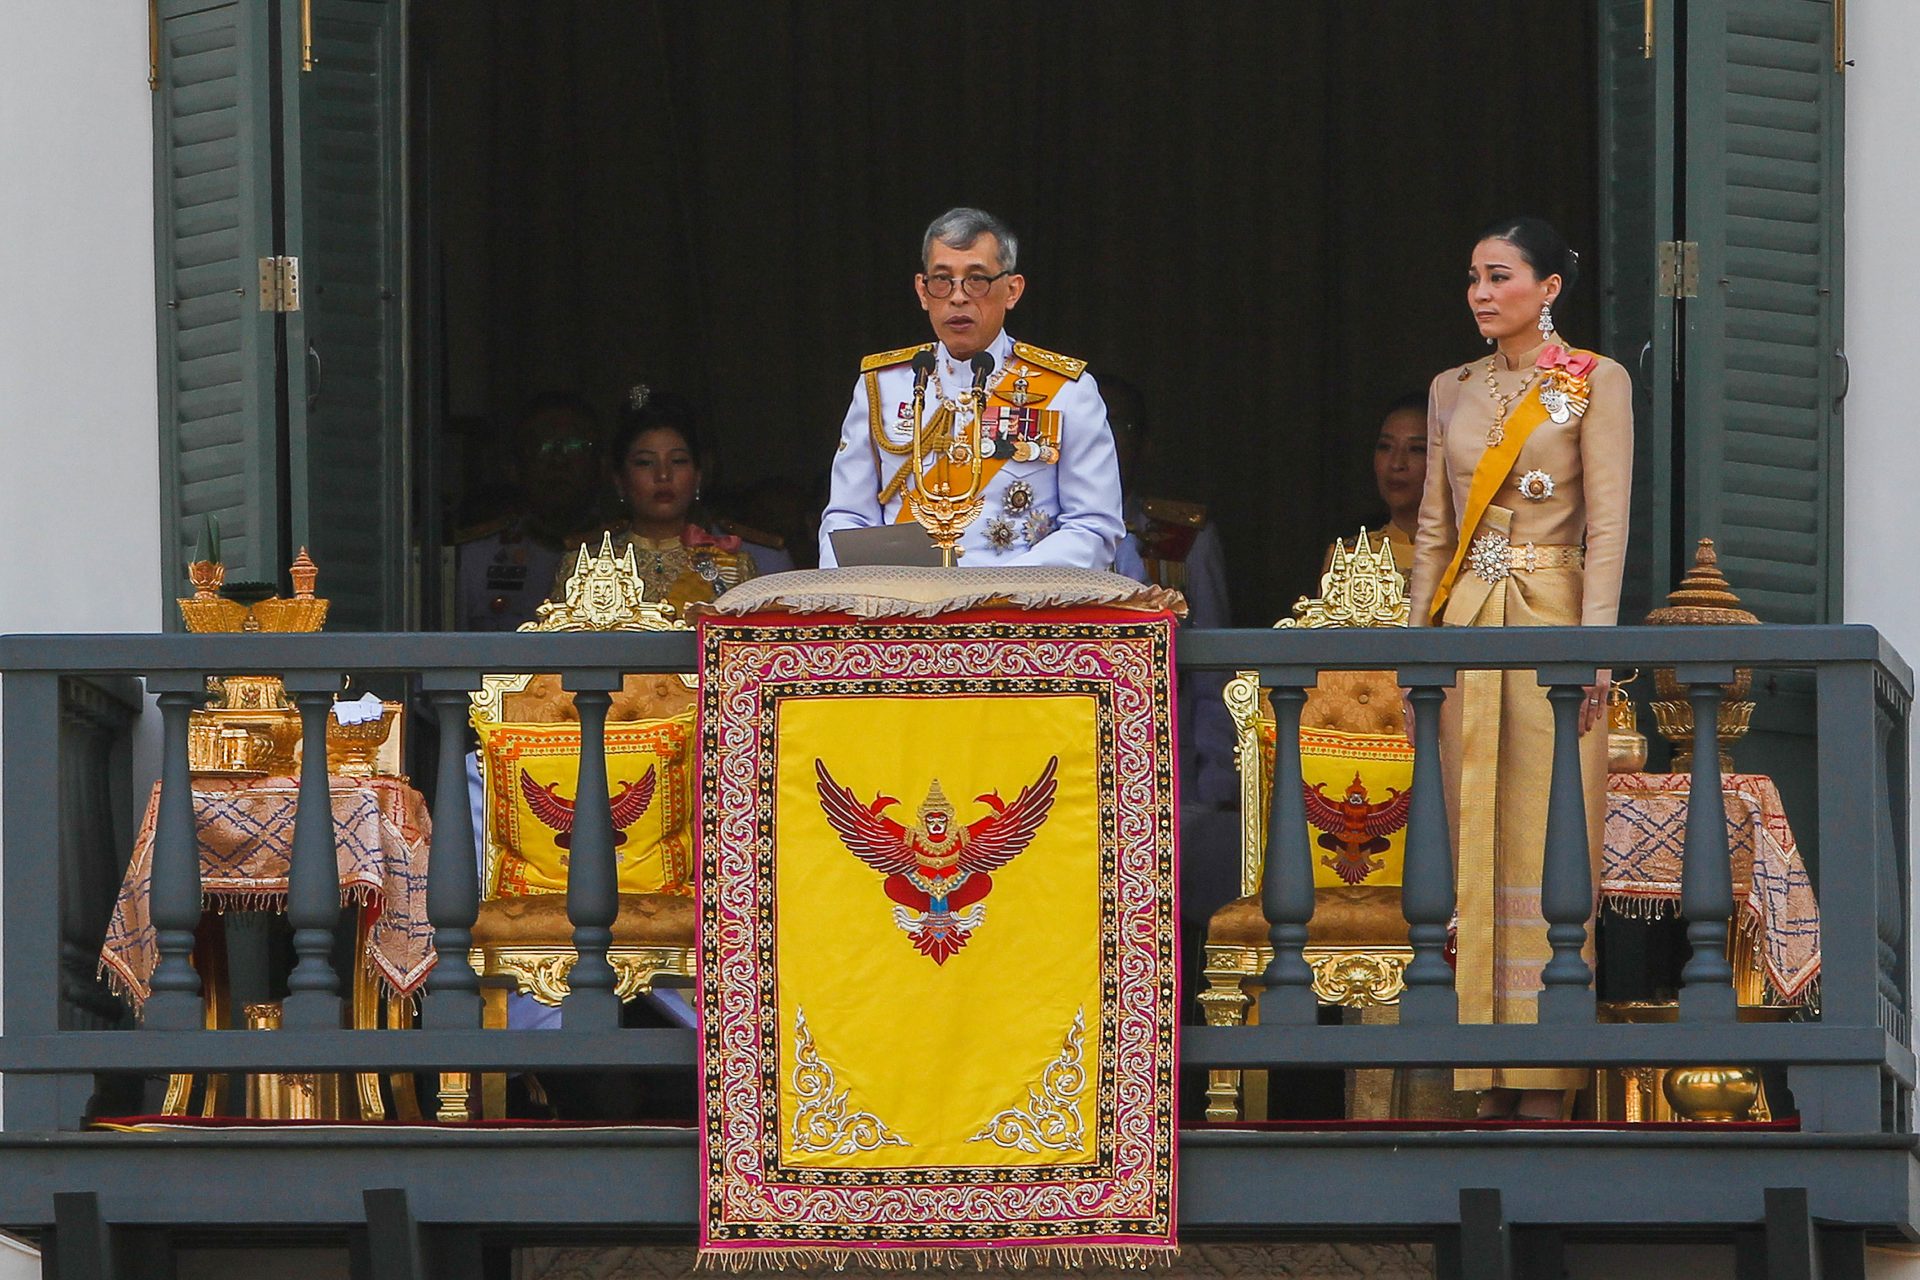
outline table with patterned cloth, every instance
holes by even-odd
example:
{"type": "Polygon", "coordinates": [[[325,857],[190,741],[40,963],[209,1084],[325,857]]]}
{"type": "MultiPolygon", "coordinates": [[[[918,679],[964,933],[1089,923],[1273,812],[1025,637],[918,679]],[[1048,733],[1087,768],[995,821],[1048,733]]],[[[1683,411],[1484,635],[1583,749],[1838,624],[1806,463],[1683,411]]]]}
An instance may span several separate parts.
{"type": "MultiPolygon", "coordinates": [[[[342,904],[358,903],[377,912],[367,932],[367,956],[384,987],[394,996],[407,997],[420,988],[433,963],[432,931],[425,912],[430,823],[424,798],[401,777],[335,778],[330,783],[342,904]]],[[[296,777],[231,778],[195,777],[193,803],[200,853],[203,902],[208,910],[282,910],[285,906],[299,783],[296,777]]],[[[159,791],[155,784],[118,897],[101,952],[101,969],[112,987],[137,1007],[144,1001],[158,952],[149,899],[154,831],[159,791]]]]}
{"type": "MultiPolygon", "coordinates": [[[[1751,971],[1750,958],[1766,981],[1766,1003],[1797,1004],[1809,1002],[1816,990],[1821,961],[1818,905],[1774,782],[1765,775],[1729,774],[1723,778],[1738,944],[1752,949],[1735,958],[1751,971]]],[[[1606,907],[1644,918],[1678,912],[1691,777],[1686,774],[1630,773],[1609,775],[1600,895],[1606,907]]]]}

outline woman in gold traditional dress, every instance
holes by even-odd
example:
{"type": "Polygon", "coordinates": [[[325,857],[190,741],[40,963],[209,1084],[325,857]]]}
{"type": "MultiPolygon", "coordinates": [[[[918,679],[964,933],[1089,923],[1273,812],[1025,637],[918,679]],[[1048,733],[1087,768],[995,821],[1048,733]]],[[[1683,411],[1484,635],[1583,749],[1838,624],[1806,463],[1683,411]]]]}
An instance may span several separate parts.
{"type": "MultiPolygon", "coordinates": [[[[628,517],[592,537],[592,550],[610,532],[616,554],[631,546],[647,599],[668,603],[683,617],[689,603],[711,601],[726,590],[758,574],[752,557],[739,538],[712,534],[688,518],[700,491],[698,419],[691,405],[676,396],[635,387],[611,442],[610,459],[613,487],[628,517]]],[[[552,595],[561,599],[573,565],[563,561],[552,595]]]]}
{"type": "MultiPolygon", "coordinates": [[[[1496,223],[1476,242],[1468,275],[1467,303],[1493,354],[1439,374],[1430,387],[1427,436],[1430,459],[1416,542],[1410,604],[1414,625],[1480,626],[1609,625],[1616,623],[1627,533],[1633,432],[1630,376],[1613,359],[1568,347],[1553,326],[1552,307],[1576,281],[1578,257],[1551,226],[1534,217],[1496,223]]],[[[1462,672],[1446,701],[1441,743],[1458,871],[1458,993],[1462,1023],[1534,1023],[1548,946],[1540,896],[1553,737],[1551,708],[1532,671],[1462,672]]],[[[1456,1072],[1456,1089],[1481,1091],[1480,1117],[1561,1118],[1584,1073],[1563,1069],[1481,1069],[1456,1072]]],[[[1580,715],[1590,855],[1598,867],[1605,782],[1604,708],[1608,679],[1604,671],[1587,691],[1580,715]]]]}

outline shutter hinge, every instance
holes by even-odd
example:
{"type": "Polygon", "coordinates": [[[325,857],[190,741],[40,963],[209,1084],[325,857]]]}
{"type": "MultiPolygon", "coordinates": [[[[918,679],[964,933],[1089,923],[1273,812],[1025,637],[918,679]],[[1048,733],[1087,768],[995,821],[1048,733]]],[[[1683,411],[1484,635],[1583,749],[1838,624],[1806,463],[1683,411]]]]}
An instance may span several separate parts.
{"type": "Polygon", "coordinates": [[[291,256],[274,256],[259,258],[259,310],[267,312],[292,312],[300,310],[300,297],[299,258],[291,256]]]}
{"type": "Polygon", "coordinates": [[[1657,263],[1657,293],[1661,298],[1698,298],[1699,268],[1699,247],[1696,241],[1665,241],[1658,244],[1657,263]]]}

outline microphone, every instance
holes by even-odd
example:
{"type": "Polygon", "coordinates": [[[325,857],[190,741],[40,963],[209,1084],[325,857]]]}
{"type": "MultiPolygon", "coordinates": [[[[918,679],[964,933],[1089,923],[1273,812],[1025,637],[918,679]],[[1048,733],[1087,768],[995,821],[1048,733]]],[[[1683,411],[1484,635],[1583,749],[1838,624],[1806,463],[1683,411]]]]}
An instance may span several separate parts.
{"type": "Polygon", "coordinates": [[[973,388],[976,392],[983,389],[994,368],[994,360],[990,354],[983,351],[972,357],[970,363],[973,373],[973,388]]]}
{"type": "Polygon", "coordinates": [[[912,358],[911,365],[914,377],[914,387],[916,394],[923,392],[926,384],[936,365],[936,357],[931,349],[918,351],[912,358]]]}

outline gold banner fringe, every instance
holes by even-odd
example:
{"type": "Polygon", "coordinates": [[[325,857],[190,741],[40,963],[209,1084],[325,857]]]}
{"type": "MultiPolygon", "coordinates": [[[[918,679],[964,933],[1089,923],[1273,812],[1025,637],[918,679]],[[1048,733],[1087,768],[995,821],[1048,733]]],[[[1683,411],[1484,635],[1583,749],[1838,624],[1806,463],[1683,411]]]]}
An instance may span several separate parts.
{"type": "Polygon", "coordinates": [[[964,1246],[912,1248],[826,1248],[810,1245],[743,1249],[701,1249],[694,1270],[742,1275],[765,1271],[794,1272],[866,1270],[891,1271],[1009,1270],[1110,1268],[1145,1271],[1174,1264],[1180,1253],[1178,1246],[964,1246]]]}

